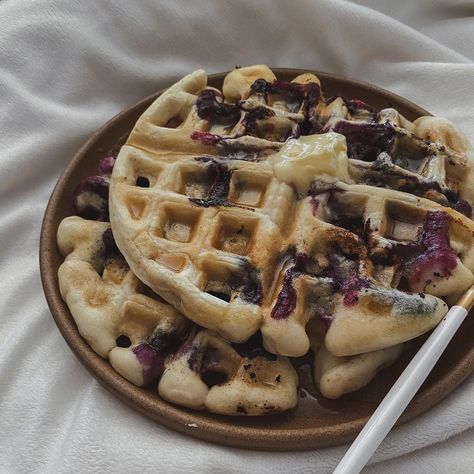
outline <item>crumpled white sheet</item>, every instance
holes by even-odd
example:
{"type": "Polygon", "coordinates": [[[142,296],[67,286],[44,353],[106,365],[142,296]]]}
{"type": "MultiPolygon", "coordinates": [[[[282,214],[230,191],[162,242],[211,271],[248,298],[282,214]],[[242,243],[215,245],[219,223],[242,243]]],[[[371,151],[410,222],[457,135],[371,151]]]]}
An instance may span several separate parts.
{"type": "MultiPolygon", "coordinates": [[[[209,444],[176,433],[144,418],[115,399],[90,376],[69,350],[55,326],[46,305],[39,280],[38,243],[41,219],[54,183],[76,150],[94,130],[123,108],[200,66],[211,72],[227,70],[238,64],[266,63],[272,66],[311,68],[347,75],[385,87],[456,123],[474,140],[473,90],[474,86],[474,7],[473,2],[434,0],[412,2],[368,1],[357,4],[339,1],[213,1],[209,0],[131,1],[4,0],[0,5],[0,267],[2,271],[0,290],[0,469],[1,473],[55,472],[128,472],[323,473],[332,471],[346,447],[295,453],[269,453],[240,450],[209,444]]],[[[376,453],[366,473],[435,472],[473,472],[474,378],[470,378],[455,392],[423,416],[393,431],[376,453]]]]}

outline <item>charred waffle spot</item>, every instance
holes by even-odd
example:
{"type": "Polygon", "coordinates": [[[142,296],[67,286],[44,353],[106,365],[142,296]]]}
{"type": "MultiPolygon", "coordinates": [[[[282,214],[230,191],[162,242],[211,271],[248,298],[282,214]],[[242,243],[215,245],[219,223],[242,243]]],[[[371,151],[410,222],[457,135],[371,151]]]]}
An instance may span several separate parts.
{"type": "Polygon", "coordinates": [[[232,346],[234,349],[241,357],[249,359],[253,359],[257,357],[262,357],[268,360],[273,361],[277,359],[276,355],[266,351],[263,346],[262,335],[260,331],[257,331],[253,336],[243,343],[232,343],[232,346]]]}
{"type": "Polygon", "coordinates": [[[252,366],[252,364],[244,364],[243,366],[244,370],[248,371],[252,366]]]}
{"type": "Polygon", "coordinates": [[[237,282],[230,282],[238,287],[240,299],[250,304],[262,305],[263,292],[260,274],[259,270],[246,260],[242,258],[241,263],[242,275],[237,282]]]}
{"type": "Polygon", "coordinates": [[[375,161],[378,155],[383,152],[390,152],[396,136],[396,131],[393,126],[388,123],[379,124],[375,123],[356,123],[345,121],[340,121],[333,127],[333,131],[345,135],[347,144],[349,158],[370,162],[375,161]]]}
{"type": "Polygon", "coordinates": [[[190,200],[193,204],[204,207],[222,206],[227,207],[232,206],[227,197],[229,193],[230,183],[232,172],[225,165],[213,161],[209,166],[212,170],[214,175],[214,181],[210,188],[208,198],[190,198],[190,200]]]}
{"type": "Polygon", "coordinates": [[[448,231],[450,223],[452,219],[448,214],[442,211],[431,211],[426,213],[425,221],[422,228],[418,232],[416,239],[408,243],[399,243],[393,247],[392,253],[400,263],[400,271],[402,275],[408,281],[409,285],[429,284],[433,280],[428,276],[437,273],[444,277],[449,276],[457,264],[457,253],[450,247],[448,231]]]}
{"type": "Polygon", "coordinates": [[[246,409],[243,405],[238,405],[236,409],[236,412],[239,413],[246,414],[248,413],[246,409]]]}
{"type": "Polygon", "coordinates": [[[336,226],[347,230],[355,234],[361,238],[364,234],[365,226],[364,217],[360,208],[355,210],[349,210],[345,204],[340,202],[334,198],[334,193],[330,193],[327,203],[329,214],[328,222],[336,226]]]}
{"type": "Polygon", "coordinates": [[[136,186],[138,187],[147,188],[150,186],[150,182],[148,178],[142,176],[138,176],[136,179],[136,186]]]}
{"type": "Polygon", "coordinates": [[[129,337],[125,335],[119,335],[116,340],[116,344],[117,346],[122,348],[126,348],[130,347],[131,343],[131,341],[129,337]]]}
{"type": "Polygon", "coordinates": [[[231,296],[231,295],[226,293],[214,291],[207,291],[208,294],[226,302],[230,302],[231,296]]]}
{"type": "Polygon", "coordinates": [[[194,160],[200,163],[208,163],[212,161],[213,161],[211,157],[203,156],[199,156],[201,157],[197,157],[193,158],[196,159],[194,160]]]}
{"type": "Polygon", "coordinates": [[[256,374],[255,372],[251,372],[250,371],[249,376],[251,379],[255,379],[256,378],[256,374]]]}
{"type": "Polygon", "coordinates": [[[293,312],[296,307],[297,295],[296,291],[293,286],[293,279],[300,273],[295,271],[294,266],[285,271],[281,289],[277,297],[277,300],[271,312],[271,317],[278,320],[285,319],[293,312]]]}
{"type": "Polygon", "coordinates": [[[104,231],[101,237],[103,246],[103,256],[106,261],[110,259],[121,257],[121,253],[116,244],[111,228],[110,227],[104,231]]]}
{"type": "Polygon", "coordinates": [[[196,102],[198,116],[202,119],[218,123],[233,123],[237,122],[240,116],[240,109],[238,105],[224,103],[222,95],[216,91],[212,90],[204,90],[199,95],[196,102]]]}
{"type": "Polygon", "coordinates": [[[216,385],[221,385],[227,382],[229,378],[224,366],[224,361],[216,348],[212,347],[208,347],[205,352],[200,370],[201,378],[206,385],[210,388],[216,385]]]}
{"type": "Polygon", "coordinates": [[[137,346],[132,350],[140,364],[142,368],[143,382],[144,387],[154,384],[162,374],[164,370],[164,359],[158,351],[148,344],[145,343],[137,346]]]}
{"type": "Polygon", "coordinates": [[[310,204],[312,208],[313,215],[317,215],[316,214],[319,208],[320,202],[320,201],[313,196],[312,196],[310,200],[310,204]]]}
{"type": "MultiPolygon", "coordinates": [[[[367,257],[367,247],[360,237],[353,232],[349,231],[342,227],[335,227],[331,229],[328,229],[327,234],[328,239],[332,244],[332,248],[334,252],[345,257],[345,258],[353,261],[357,261],[367,257]]],[[[362,236],[364,232],[362,228],[360,235],[362,236]]]]}

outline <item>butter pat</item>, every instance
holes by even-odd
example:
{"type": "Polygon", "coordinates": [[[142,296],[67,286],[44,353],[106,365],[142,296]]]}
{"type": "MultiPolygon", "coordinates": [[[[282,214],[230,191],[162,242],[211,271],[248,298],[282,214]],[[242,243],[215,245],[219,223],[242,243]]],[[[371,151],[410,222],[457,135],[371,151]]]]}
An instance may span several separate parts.
{"type": "Polygon", "coordinates": [[[328,133],[303,136],[297,139],[289,139],[278,152],[269,158],[274,168],[274,173],[278,180],[286,182],[295,186],[298,192],[303,194],[307,193],[313,181],[317,180],[331,182],[341,180],[347,182],[349,178],[347,149],[345,137],[339,133],[329,132],[328,133]]]}

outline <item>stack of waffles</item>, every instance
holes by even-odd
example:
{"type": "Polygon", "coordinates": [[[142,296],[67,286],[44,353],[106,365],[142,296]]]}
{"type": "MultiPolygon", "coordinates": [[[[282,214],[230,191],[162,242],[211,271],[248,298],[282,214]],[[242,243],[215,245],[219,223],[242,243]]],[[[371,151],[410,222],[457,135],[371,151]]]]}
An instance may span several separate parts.
{"type": "Polygon", "coordinates": [[[305,73],[288,82],[279,81],[267,66],[237,68],[225,77],[221,91],[208,86],[205,71],[194,71],[167,90],[141,116],[116,158],[108,157],[99,163],[97,175],[85,179],[74,193],[78,216],[67,217],[58,228],[58,246],[65,259],[59,270],[60,289],[81,333],[96,353],[109,360],[116,371],[135,385],[156,387],[162,399],[184,406],[227,415],[261,415],[277,413],[297,406],[298,377],[290,359],[313,353],[313,380],[323,397],[336,398],[367,385],[378,371],[392,364],[402,353],[404,343],[434,328],[463,291],[474,283],[473,223],[470,210],[474,199],[472,148],[459,130],[447,120],[426,116],[410,122],[393,109],[376,110],[362,101],[339,97],[325,98],[318,77],[305,73]]]}

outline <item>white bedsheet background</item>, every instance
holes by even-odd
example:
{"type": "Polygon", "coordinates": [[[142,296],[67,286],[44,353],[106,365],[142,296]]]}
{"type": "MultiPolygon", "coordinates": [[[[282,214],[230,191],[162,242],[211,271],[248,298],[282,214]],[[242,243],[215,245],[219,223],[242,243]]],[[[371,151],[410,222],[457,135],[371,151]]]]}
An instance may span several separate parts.
{"type": "MultiPolygon", "coordinates": [[[[238,450],[201,442],[164,428],[129,409],[102,388],[77,361],[57,331],[43,297],[37,261],[39,233],[43,212],[55,182],[76,150],[94,130],[126,106],[171,83],[174,79],[201,66],[212,73],[241,65],[263,62],[273,66],[311,68],[343,74],[385,87],[412,100],[436,114],[443,115],[457,123],[474,140],[473,92],[474,88],[474,3],[442,0],[409,2],[367,1],[366,6],[340,1],[157,1],[116,1],[4,0],[0,2],[0,309],[0,472],[135,472],[316,473],[330,472],[346,448],[341,447],[302,453],[269,453],[238,450]]],[[[472,446],[474,439],[474,381],[473,377],[427,414],[392,432],[373,459],[367,473],[432,472],[473,472],[472,446]]]]}

